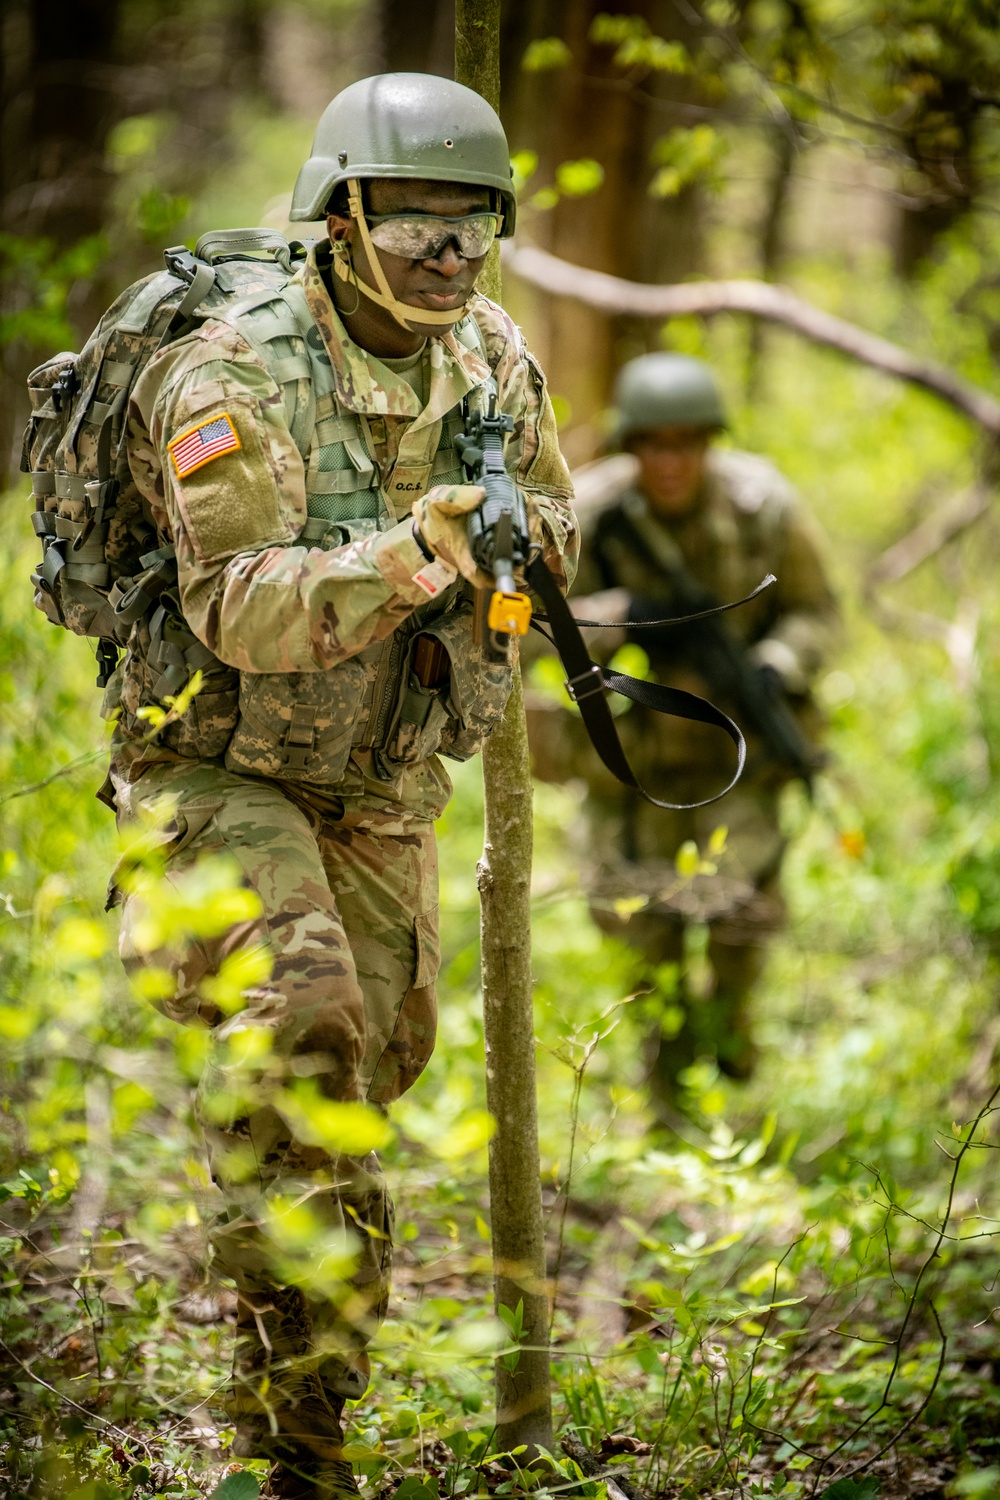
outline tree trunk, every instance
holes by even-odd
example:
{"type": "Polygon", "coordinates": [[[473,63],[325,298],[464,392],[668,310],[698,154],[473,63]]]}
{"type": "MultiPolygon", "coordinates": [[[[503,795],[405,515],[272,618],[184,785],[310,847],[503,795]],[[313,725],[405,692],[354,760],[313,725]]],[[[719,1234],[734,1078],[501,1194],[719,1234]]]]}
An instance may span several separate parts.
{"type": "MultiPolygon", "coordinates": [[[[624,7],[599,0],[505,0],[503,21],[504,117],[512,149],[537,151],[539,164],[520,205],[521,237],[571,261],[639,281],[681,280],[704,265],[702,190],[688,186],[677,197],[657,198],[649,193],[656,142],[675,128],[702,118],[700,86],[692,76],[655,72],[636,86],[613,60],[613,48],[593,42],[590,30],[598,13],[623,11],[645,20],[654,34],[693,45],[702,23],[691,23],[675,0],[632,0],[624,7]],[[604,167],[605,181],[595,193],[582,197],[563,196],[553,209],[538,210],[530,202],[536,189],[552,185],[561,162],[595,158],[604,167]],[[521,63],[530,42],[557,35],[568,47],[572,60],[565,68],[527,73],[521,63]]],[[[615,371],[625,359],[657,347],[657,331],[640,321],[533,297],[524,287],[509,288],[511,312],[530,332],[530,342],[548,376],[551,390],[569,405],[569,417],[561,421],[564,452],[572,467],[593,458],[603,436],[597,417],[608,404],[615,371]]]]}
{"type": "Polygon", "coordinates": [[[934,77],[933,65],[929,70],[931,86],[911,128],[907,145],[912,161],[919,169],[924,183],[923,192],[911,193],[901,208],[896,248],[896,270],[903,279],[912,279],[923,261],[930,257],[941,237],[950,231],[975,206],[981,186],[976,157],[976,138],[982,105],[971,79],[962,77],[934,77]]]}
{"type": "MultiPolygon", "coordinates": [[[[533,1458],[539,1445],[552,1449],[552,1433],[545,1251],[539,1164],[530,935],[530,885],[532,854],[532,788],[520,674],[515,665],[513,687],[502,724],[487,742],[483,756],[485,796],[485,840],[478,876],[482,904],[481,933],[488,1106],[498,1125],[489,1150],[495,1307],[521,1313],[519,1340],[523,1347],[512,1370],[501,1357],[496,1364],[496,1446],[503,1451],[526,1445],[524,1461],[533,1458]]],[[[479,92],[496,108],[499,102],[499,0],[456,0],[456,79],[479,92]]],[[[495,249],[479,281],[482,290],[497,301],[500,295],[500,263],[495,249]]]]}
{"type": "MultiPolygon", "coordinates": [[[[775,150],[772,176],[767,195],[760,236],[760,275],[768,282],[778,279],[783,259],[784,241],[791,177],[797,149],[794,127],[789,121],[775,126],[772,132],[775,150]]],[[[754,320],[750,328],[746,377],[747,397],[752,404],[759,398],[761,391],[761,373],[766,345],[765,330],[761,320],[754,320]]]]}
{"type": "Polygon", "coordinates": [[[455,25],[454,0],[381,0],[379,11],[381,43],[381,65],[385,71],[417,71],[451,77],[453,64],[455,25]]]}
{"type": "Polygon", "coordinates": [[[485,841],[477,876],[482,902],[482,963],[488,1106],[498,1125],[490,1149],[490,1184],[495,1306],[522,1312],[519,1340],[524,1346],[512,1371],[499,1359],[495,1370],[497,1447],[505,1451],[526,1443],[530,1460],[538,1445],[552,1449],[552,1427],[548,1341],[549,1316],[537,1122],[530,930],[530,883],[532,852],[532,789],[520,671],[515,666],[512,691],[502,723],[487,742],[483,757],[485,792],[485,841]]]}
{"type": "MultiPolygon", "coordinates": [[[[72,329],[72,347],[80,347],[112,298],[137,275],[162,267],[161,246],[181,238],[180,225],[137,227],[139,197],[184,198],[225,161],[229,149],[229,115],[235,98],[269,96],[267,7],[263,0],[232,0],[185,14],[161,1],[143,8],[120,0],[6,0],[0,7],[0,230],[8,240],[0,246],[0,314],[9,319],[43,303],[54,257],[92,236],[107,234],[110,253],[92,274],[71,280],[66,313],[72,329]],[[148,168],[155,186],[147,196],[138,180],[133,204],[122,200],[123,177],[117,175],[105,149],[110,130],[123,118],[150,114],[171,122],[148,168]],[[39,271],[7,249],[37,251],[39,271]]],[[[24,333],[0,348],[0,486],[17,461],[17,434],[28,412],[24,381],[30,368],[55,350],[51,341],[24,333]]],[[[57,282],[73,273],[68,268],[56,275],[57,282]]]]}
{"type": "MultiPolygon", "coordinates": [[[[0,15],[0,230],[5,236],[47,246],[46,258],[103,229],[113,180],[104,158],[104,140],[119,111],[114,88],[113,58],[121,0],[13,0],[0,15]]],[[[16,437],[28,413],[24,382],[29,369],[51,350],[22,335],[11,340],[0,352],[0,491],[17,467],[16,437]]],[[[29,271],[13,258],[0,257],[0,313],[12,319],[37,303],[41,295],[29,271]]],[[[90,326],[101,310],[101,291],[91,282],[74,286],[70,312],[79,329],[90,326]]]]}

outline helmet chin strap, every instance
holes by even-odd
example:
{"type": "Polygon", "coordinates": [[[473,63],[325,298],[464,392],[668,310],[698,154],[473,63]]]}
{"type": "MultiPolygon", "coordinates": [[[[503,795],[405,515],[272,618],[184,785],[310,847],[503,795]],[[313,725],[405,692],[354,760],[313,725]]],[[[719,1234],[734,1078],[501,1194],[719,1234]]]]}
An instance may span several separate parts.
{"type": "Polygon", "coordinates": [[[352,285],[368,299],[389,312],[396,322],[409,332],[420,332],[423,327],[452,327],[465,317],[466,309],[464,305],[453,310],[434,311],[415,308],[398,300],[391,290],[376,248],[371,239],[363,207],[359,179],[349,179],[348,184],[348,202],[350,215],[357,228],[369,264],[377,282],[378,290],[367,285],[354,269],[349,252],[334,253],[332,264],[335,274],[343,281],[352,285]]]}

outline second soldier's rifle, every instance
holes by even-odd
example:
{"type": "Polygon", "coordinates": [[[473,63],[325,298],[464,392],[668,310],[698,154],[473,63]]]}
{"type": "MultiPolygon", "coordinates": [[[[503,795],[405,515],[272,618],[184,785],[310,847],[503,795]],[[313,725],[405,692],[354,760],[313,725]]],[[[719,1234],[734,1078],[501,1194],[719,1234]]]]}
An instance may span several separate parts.
{"type": "MultiPolygon", "coordinates": [[[[703,618],[684,626],[683,657],[720,697],[734,706],[745,724],[752,728],[763,743],[769,759],[809,784],[815,772],[825,763],[823,753],[806,738],[790,706],[778,673],[772,668],[755,663],[748,652],[712,610],[719,608],[715,597],[679,568],[671,580],[671,606],[687,615],[700,613],[703,618]]],[[[648,622],[656,633],[661,631],[669,651],[669,623],[632,619],[628,631],[640,631],[648,622]]],[[[654,613],[658,607],[650,600],[654,613]]]]}
{"type": "MultiPolygon", "coordinates": [[[[484,486],[486,498],[469,519],[469,546],[479,567],[494,579],[495,587],[485,600],[483,627],[479,643],[488,661],[509,661],[511,640],[533,625],[556,647],[567,675],[566,690],[578,707],[598,756],[616,778],[652,804],[672,811],[712,804],[737,784],[746,760],[746,741],[737,723],[707,700],[680,689],[631,677],[593,662],[561,589],[543,559],[541,549],[531,543],[524,501],[504,464],[504,440],[514,424],[500,409],[492,382],[473,393],[464,403],[465,431],[454,440],[468,483],[484,486]],[[737,767],[728,785],[713,796],[695,803],[675,804],[656,797],[639,784],[622,747],[606,696],[614,691],[653,711],[718,727],[728,735],[737,749],[737,767]],[[514,571],[522,567],[528,583],[544,604],[546,613],[533,619],[530,598],[517,588],[514,571]]],[[[776,580],[771,574],[744,600],[696,612],[695,619],[717,614],[749,601],[776,580]]],[[[689,615],[656,623],[671,627],[689,623],[689,615]]]]}
{"type": "MultiPolygon", "coordinates": [[[[768,758],[809,784],[815,772],[826,762],[822,752],[806,738],[792,710],[778,674],[772,668],[758,665],[720,616],[719,600],[690,574],[679,559],[669,563],[663,557],[656,559],[667,587],[670,615],[661,618],[665,602],[654,599],[635,600],[627,628],[642,643],[640,632],[648,632],[651,645],[658,646],[667,654],[680,656],[725,701],[733,705],[741,718],[763,742],[768,758]]],[[[615,526],[638,556],[646,549],[641,534],[624,514],[615,515],[615,526]]]]}

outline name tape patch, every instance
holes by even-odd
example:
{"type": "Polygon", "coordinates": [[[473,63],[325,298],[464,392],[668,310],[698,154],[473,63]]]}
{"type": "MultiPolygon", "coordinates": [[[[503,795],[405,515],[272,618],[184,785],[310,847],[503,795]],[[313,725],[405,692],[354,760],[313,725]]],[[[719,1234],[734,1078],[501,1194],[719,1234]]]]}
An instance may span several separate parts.
{"type": "Polygon", "coordinates": [[[167,445],[178,479],[182,479],[224,454],[241,449],[241,443],[229,413],[223,413],[189,429],[175,438],[167,445]]]}

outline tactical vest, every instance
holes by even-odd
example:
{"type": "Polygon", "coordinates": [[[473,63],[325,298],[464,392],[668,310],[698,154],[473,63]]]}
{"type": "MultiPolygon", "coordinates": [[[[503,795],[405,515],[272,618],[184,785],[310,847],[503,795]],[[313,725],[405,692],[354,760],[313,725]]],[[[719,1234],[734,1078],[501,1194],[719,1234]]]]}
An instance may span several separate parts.
{"type": "MultiPolygon", "coordinates": [[[[327,671],[263,674],[240,672],[235,728],[224,712],[201,716],[207,732],[173,748],[200,758],[223,756],[232,771],[333,787],[343,779],[353,750],[370,750],[377,775],[388,779],[437,752],[461,761],[474,755],[502,715],[510,689],[510,667],[486,661],[472,637],[473,604],[468,588],[458,583],[414,611],[391,635],[327,671]],[[439,667],[431,681],[417,671],[415,657],[435,642],[439,667]]],[[[234,326],[256,351],[282,392],[288,426],[304,461],[308,520],[294,545],[331,549],[394,527],[410,511],[411,494],[396,515],[384,492],[368,421],[338,403],[332,366],[299,283],[292,283],[277,291],[265,291],[232,304],[215,317],[234,326]]],[[[445,416],[436,450],[429,458],[426,486],[464,482],[453,441],[464,421],[460,406],[445,416]]],[[[455,329],[458,340],[485,359],[482,336],[471,314],[455,329]]],[[[146,682],[121,696],[124,707],[134,715],[137,697],[150,690],[146,682]]]]}

